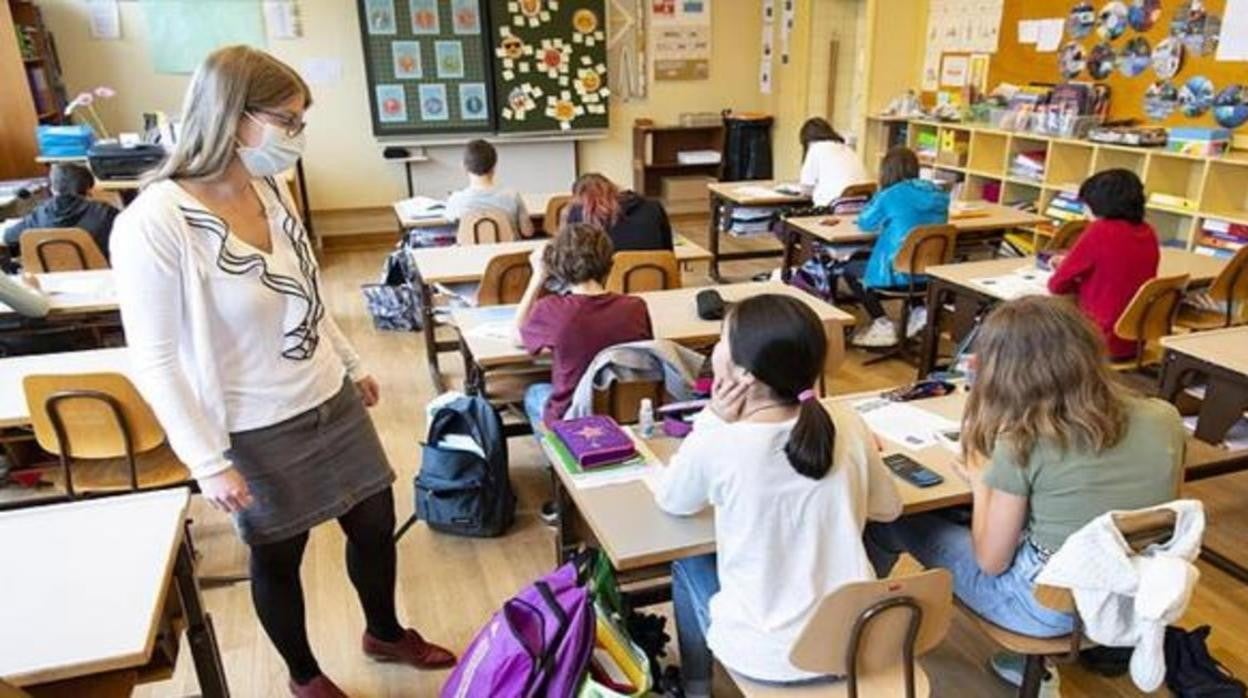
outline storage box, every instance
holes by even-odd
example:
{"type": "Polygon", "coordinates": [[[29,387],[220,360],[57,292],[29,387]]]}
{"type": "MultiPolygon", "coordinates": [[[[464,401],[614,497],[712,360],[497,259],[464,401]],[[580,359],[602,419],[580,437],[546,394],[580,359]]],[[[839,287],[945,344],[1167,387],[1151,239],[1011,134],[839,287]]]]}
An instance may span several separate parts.
{"type": "Polygon", "coordinates": [[[709,205],[709,195],[708,184],[714,181],[710,176],[666,176],[662,181],[661,200],[669,214],[704,213],[708,211],[709,205]]]}
{"type": "Polygon", "coordinates": [[[1168,128],[1168,140],[1166,148],[1168,151],[1197,156],[1219,156],[1228,150],[1231,138],[1231,133],[1228,129],[1212,128],[1185,127],[1180,128],[1168,128]]]}

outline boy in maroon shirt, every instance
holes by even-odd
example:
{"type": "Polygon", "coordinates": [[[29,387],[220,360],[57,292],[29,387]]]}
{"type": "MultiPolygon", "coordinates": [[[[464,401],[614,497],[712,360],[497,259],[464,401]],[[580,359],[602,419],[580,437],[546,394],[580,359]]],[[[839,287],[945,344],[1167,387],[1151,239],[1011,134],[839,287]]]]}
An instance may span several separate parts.
{"type": "Polygon", "coordinates": [[[530,258],[534,272],[516,314],[518,343],[533,355],[549,350],[552,355],[552,383],[533,384],[525,394],[525,408],[536,433],[540,426],[563,417],[582,375],[599,352],[614,345],[653,338],[647,307],[641,298],[607,292],[603,285],[612,267],[613,245],[603,229],[590,224],[567,224],[549,245],[534,250],[530,258]],[[568,294],[537,297],[551,275],[569,287],[568,294]]]}
{"type": "Polygon", "coordinates": [[[1050,261],[1055,271],[1048,284],[1051,293],[1074,295],[1081,310],[1095,322],[1104,335],[1110,356],[1114,359],[1130,359],[1136,352],[1135,344],[1116,335],[1113,327],[1140,287],[1157,275],[1160,257],[1159,243],[1154,229],[1144,221],[1145,197],[1143,185],[1133,171],[1121,168],[1098,173],[1084,182],[1078,195],[1095,216],[1068,254],[1055,257],[1050,261]]]}

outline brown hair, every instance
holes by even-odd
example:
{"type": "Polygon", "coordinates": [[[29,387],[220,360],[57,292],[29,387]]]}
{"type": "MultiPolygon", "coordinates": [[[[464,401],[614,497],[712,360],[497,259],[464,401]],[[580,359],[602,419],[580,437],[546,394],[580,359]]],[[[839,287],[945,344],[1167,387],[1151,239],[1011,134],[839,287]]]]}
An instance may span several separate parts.
{"type": "Polygon", "coordinates": [[[469,173],[480,176],[488,174],[495,169],[497,162],[497,151],[490,143],[482,139],[473,139],[466,144],[463,159],[464,167],[469,173]]]}
{"type": "Polygon", "coordinates": [[[1115,380],[1106,362],[1102,335],[1073,303],[1061,297],[1027,296],[998,306],[988,315],[975,341],[976,374],[964,414],[962,439],[964,454],[990,456],[1002,441],[1011,449],[1014,461],[1025,467],[1037,443],[1042,439],[1056,444],[1064,451],[1070,449],[1099,453],[1119,443],[1128,427],[1125,399],[1129,392],[1115,380]]]}
{"type": "Polygon", "coordinates": [[[552,275],[569,285],[591,281],[605,282],[612,268],[614,248],[609,237],[600,227],[587,223],[574,223],[563,226],[552,242],[545,249],[543,259],[546,268],[552,275]]]}
{"type": "Polygon", "coordinates": [[[879,187],[881,191],[899,182],[919,177],[920,169],[918,158],[914,152],[905,146],[897,146],[890,149],[881,161],[879,179],[879,187]]]}
{"type": "Polygon", "coordinates": [[[574,182],[572,190],[574,204],[579,204],[581,211],[581,219],[585,222],[597,225],[606,230],[616,223],[620,216],[620,190],[610,179],[598,173],[588,173],[580,177],[574,182]]]}
{"type": "Polygon", "coordinates": [[[840,136],[826,119],[819,117],[814,117],[805,121],[799,131],[799,138],[802,148],[803,157],[805,156],[811,144],[823,141],[832,141],[838,143],[844,143],[844,138],[840,136]]]}

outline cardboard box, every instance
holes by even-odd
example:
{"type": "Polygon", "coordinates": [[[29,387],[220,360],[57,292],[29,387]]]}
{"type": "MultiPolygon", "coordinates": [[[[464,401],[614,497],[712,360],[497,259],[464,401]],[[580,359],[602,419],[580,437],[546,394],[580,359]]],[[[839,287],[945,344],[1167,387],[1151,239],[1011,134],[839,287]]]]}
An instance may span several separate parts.
{"type": "Polygon", "coordinates": [[[669,214],[688,213],[705,213],[709,207],[709,192],[707,185],[715,181],[713,178],[705,176],[673,176],[662,179],[661,201],[669,214]]]}

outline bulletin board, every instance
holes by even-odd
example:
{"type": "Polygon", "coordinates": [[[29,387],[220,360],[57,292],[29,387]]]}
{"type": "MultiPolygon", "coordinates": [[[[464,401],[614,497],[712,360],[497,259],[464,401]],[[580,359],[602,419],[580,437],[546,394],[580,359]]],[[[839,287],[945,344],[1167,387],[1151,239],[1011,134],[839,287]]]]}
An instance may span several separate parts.
{"type": "Polygon", "coordinates": [[[561,133],[607,128],[607,98],[605,0],[357,0],[374,136],[428,137],[500,133],[561,133]]]}
{"type": "MultiPolygon", "coordinates": [[[[1074,0],[1008,0],[1004,3],[998,51],[989,59],[988,88],[1002,82],[1024,85],[1030,82],[1055,83],[1064,81],[1059,69],[1060,52],[1039,53],[1033,45],[1019,43],[1018,22],[1022,20],[1068,17],[1072,9],[1081,3],[1074,0]]],[[[1105,83],[1111,88],[1110,119],[1139,118],[1149,125],[1218,127],[1211,110],[1197,116],[1187,116],[1177,108],[1165,119],[1154,119],[1145,114],[1145,97],[1149,89],[1159,78],[1151,64],[1138,75],[1129,78],[1117,67],[1103,80],[1094,80],[1086,70],[1074,80],[1105,83]]],[[[1116,38],[1102,37],[1094,26],[1087,37],[1073,39],[1068,26],[1061,42],[1063,46],[1072,41],[1079,43],[1089,57],[1098,44],[1107,43],[1119,54],[1132,39],[1142,37],[1152,48],[1170,36],[1172,18],[1186,0],[1161,0],[1155,3],[1144,0],[1124,0],[1123,5],[1157,6],[1159,13],[1153,27],[1141,32],[1129,26],[1116,38]]],[[[1215,95],[1226,87],[1239,84],[1248,89],[1248,61],[1217,61],[1216,50],[1199,55],[1185,49],[1179,70],[1169,81],[1178,89],[1195,76],[1204,76],[1211,82],[1215,95]]],[[[1208,14],[1223,18],[1227,0],[1205,0],[1202,7],[1208,14]]],[[[1104,0],[1095,0],[1089,5],[1098,15],[1109,3],[1104,0]]],[[[1248,124],[1235,129],[1237,134],[1248,134],[1248,124]]]]}

